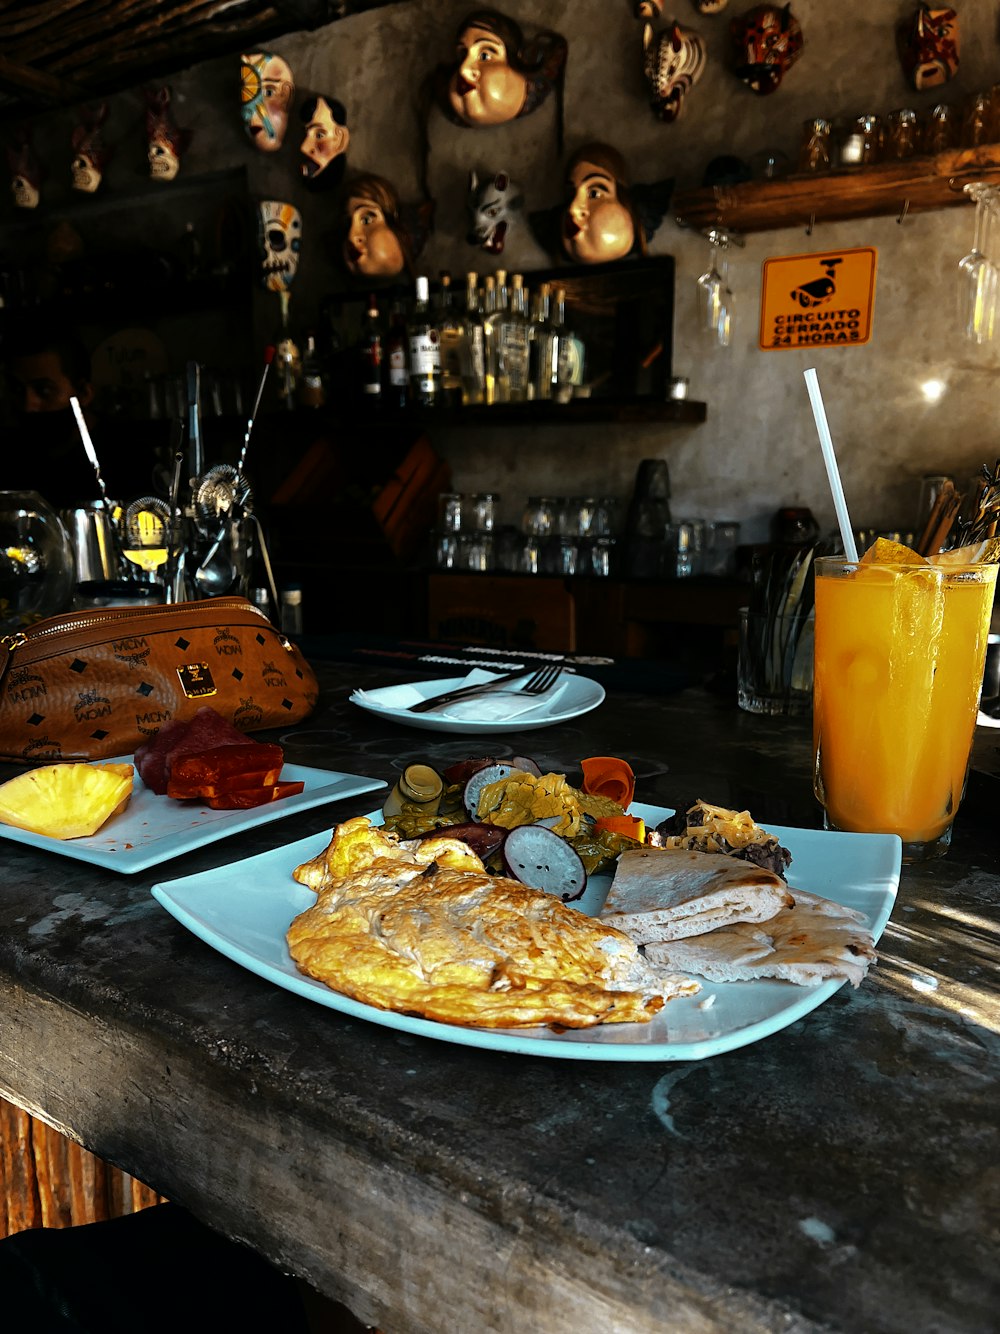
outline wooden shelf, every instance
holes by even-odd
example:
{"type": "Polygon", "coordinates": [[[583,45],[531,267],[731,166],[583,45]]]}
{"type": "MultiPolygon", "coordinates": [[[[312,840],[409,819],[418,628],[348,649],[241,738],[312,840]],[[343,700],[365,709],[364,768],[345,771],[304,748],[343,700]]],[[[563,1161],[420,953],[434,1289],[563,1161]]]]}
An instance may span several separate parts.
{"type": "MultiPolygon", "coordinates": [[[[597,398],[575,398],[566,404],[542,401],[435,409],[424,411],[409,409],[396,414],[401,420],[426,427],[483,429],[490,426],[535,425],[567,426],[585,423],[634,422],[666,422],[697,424],[706,421],[707,409],[705,402],[687,399],[678,400],[649,397],[621,398],[597,398]]],[[[393,415],[387,412],[381,414],[382,422],[393,415]]]]}
{"type": "Polygon", "coordinates": [[[818,175],[792,175],[775,180],[676,191],[673,201],[674,218],[678,225],[703,230],[720,226],[740,234],[811,225],[818,222],[877,216],[893,216],[941,209],[969,202],[963,185],[979,181],[1000,184],[1000,143],[860,168],[845,168],[818,175]]]}

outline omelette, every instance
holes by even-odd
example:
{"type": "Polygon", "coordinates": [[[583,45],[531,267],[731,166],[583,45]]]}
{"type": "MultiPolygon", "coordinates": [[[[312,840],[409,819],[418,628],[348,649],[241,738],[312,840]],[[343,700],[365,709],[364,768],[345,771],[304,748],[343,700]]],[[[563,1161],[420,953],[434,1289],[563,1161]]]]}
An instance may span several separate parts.
{"type": "Polygon", "coordinates": [[[317,857],[294,869],[294,878],[317,893],[317,902],[293,920],[287,934],[288,949],[299,970],[343,994],[374,1007],[464,1026],[507,1028],[547,1025],[573,1029],[614,1022],[648,1022],[672,996],[695,993],[700,985],[688,978],[652,969],[627,935],[519,881],[489,875],[471,848],[446,834],[405,841],[359,817],[336,826],[329,846],[317,857]]]}

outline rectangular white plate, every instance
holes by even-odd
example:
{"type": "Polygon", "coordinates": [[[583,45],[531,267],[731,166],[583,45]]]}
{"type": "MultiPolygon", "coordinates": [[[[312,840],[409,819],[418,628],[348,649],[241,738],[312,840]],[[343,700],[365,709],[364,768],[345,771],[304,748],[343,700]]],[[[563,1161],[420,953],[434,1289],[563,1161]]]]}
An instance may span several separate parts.
{"type": "MultiPolygon", "coordinates": [[[[0,837],[126,874],[132,874],[245,830],[313,807],[386,787],[386,782],[361,776],[285,763],[280,780],[304,782],[302,793],[248,810],[215,810],[196,802],[178,801],[148,790],[136,774],[133,793],[127,809],[92,836],[69,840],[61,840],[0,824],[0,837]]],[[[127,755],[106,762],[131,763],[134,757],[127,755]]]]}
{"type": "MultiPolygon", "coordinates": [[[[556,1035],[548,1028],[501,1031],[462,1027],[376,1009],[341,995],[297,971],[284,939],[291,920],[315,902],[315,895],[292,879],[291,870],[327,847],[330,836],[320,834],[224,867],[152,886],[152,894],[180,923],[231,960],[286,989],[345,1014],[408,1033],[484,1049],[561,1058],[616,1061],[658,1061],[699,1059],[747,1045],[782,1029],[823,1003],[844,984],[834,979],[809,988],[778,980],[705,985],[699,995],[671,1000],[649,1024],[614,1024],[556,1035]]],[[[896,836],[837,833],[767,825],[793,854],[788,883],[863,912],[876,941],[882,934],[895,901],[901,862],[901,842],[896,836]]],[[[578,906],[592,914],[601,910],[611,878],[594,876],[578,906]]],[[[663,808],[633,803],[629,810],[653,825],[672,813],[663,808]]]]}

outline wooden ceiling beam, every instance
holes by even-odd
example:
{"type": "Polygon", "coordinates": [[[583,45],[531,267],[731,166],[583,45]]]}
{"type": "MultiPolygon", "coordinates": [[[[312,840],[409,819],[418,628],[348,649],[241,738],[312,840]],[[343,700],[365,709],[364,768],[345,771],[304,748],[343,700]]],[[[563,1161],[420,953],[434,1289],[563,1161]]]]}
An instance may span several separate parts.
{"type": "Polygon", "coordinates": [[[84,99],[90,95],[89,90],[73,81],[13,61],[0,54],[0,87],[18,94],[27,94],[33,97],[60,104],[66,104],[84,99]]]}
{"type": "Polygon", "coordinates": [[[47,107],[105,97],[151,80],[158,80],[191,66],[300,31],[311,31],[355,14],[411,0],[21,0],[10,8],[7,0],[0,0],[0,121],[8,121],[47,107]]]}

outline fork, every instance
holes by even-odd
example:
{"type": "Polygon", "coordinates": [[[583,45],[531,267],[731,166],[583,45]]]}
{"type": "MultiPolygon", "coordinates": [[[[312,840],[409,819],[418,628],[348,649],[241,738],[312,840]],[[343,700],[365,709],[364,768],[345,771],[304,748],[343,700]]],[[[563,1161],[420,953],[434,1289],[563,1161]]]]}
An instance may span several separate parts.
{"type": "MultiPolygon", "coordinates": [[[[511,683],[511,676],[506,676],[497,679],[431,697],[408,707],[407,711],[419,713],[431,711],[461,699],[471,698],[501,689],[511,683]]],[[[564,668],[559,664],[546,664],[532,673],[522,686],[515,691],[519,694],[540,695],[549,690],[561,676],[564,668]]]]}

